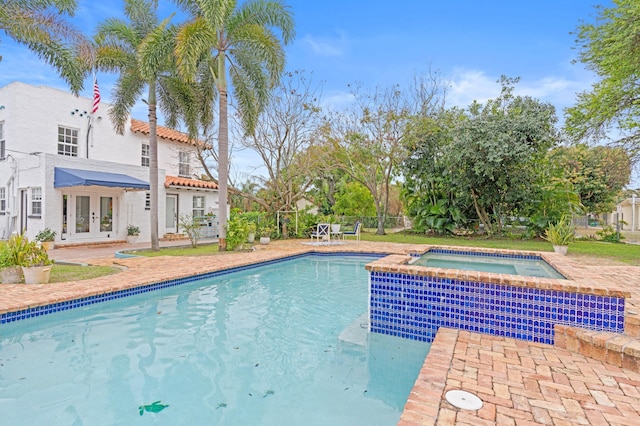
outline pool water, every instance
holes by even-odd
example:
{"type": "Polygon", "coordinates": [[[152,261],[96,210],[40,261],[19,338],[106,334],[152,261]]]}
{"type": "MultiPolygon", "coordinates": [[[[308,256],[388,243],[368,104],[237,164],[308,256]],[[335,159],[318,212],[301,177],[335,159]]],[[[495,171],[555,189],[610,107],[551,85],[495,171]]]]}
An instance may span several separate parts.
{"type": "Polygon", "coordinates": [[[198,425],[205,424],[228,425],[395,425],[427,353],[429,344],[368,332],[361,325],[368,306],[368,274],[363,265],[372,258],[307,256],[157,291],[3,325],[0,329],[0,411],[3,424],[106,425],[198,425]]]}
{"type": "Polygon", "coordinates": [[[464,254],[448,251],[444,253],[436,251],[429,251],[412,263],[415,265],[438,268],[468,270],[537,277],[564,279],[566,278],[558,272],[554,268],[541,258],[525,258],[485,255],[464,254]]]}

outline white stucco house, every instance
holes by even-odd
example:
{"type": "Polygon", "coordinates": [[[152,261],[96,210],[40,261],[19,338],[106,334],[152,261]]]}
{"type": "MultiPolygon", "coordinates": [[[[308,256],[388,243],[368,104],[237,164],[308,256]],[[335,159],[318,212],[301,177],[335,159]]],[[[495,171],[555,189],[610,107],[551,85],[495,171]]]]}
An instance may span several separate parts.
{"type": "MultiPolygon", "coordinates": [[[[24,232],[31,240],[41,229],[48,228],[56,231],[56,244],[82,244],[126,240],[128,224],[140,227],[140,241],[150,241],[148,122],[131,119],[123,135],[117,135],[108,117],[109,104],[102,102],[94,114],[90,113],[93,101],[58,89],[14,82],[0,89],[0,238],[7,238],[13,233],[24,232]]],[[[196,157],[196,143],[184,133],[158,126],[159,236],[179,233],[179,219],[180,215],[203,216],[218,212],[218,192],[216,183],[198,179],[201,169],[196,157]]],[[[217,237],[216,221],[209,221],[212,228],[208,236],[217,237]]]]}

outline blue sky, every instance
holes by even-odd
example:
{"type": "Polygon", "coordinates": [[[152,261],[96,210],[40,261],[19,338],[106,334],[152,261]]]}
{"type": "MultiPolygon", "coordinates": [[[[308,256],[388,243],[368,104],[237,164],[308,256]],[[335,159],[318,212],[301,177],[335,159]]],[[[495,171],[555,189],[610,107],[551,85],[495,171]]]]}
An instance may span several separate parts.
{"type": "MultiPolygon", "coordinates": [[[[451,84],[447,96],[449,105],[468,106],[474,99],[481,102],[499,95],[498,79],[502,75],[521,78],[516,93],[531,96],[554,104],[562,122],[562,109],[573,104],[576,93],[589,89],[596,77],[580,64],[571,64],[577,55],[574,32],[581,21],[592,21],[597,13],[595,5],[612,6],[611,0],[491,0],[487,1],[469,0],[398,0],[392,3],[375,0],[289,0],[296,24],[296,39],[287,49],[287,66],[288,70],[303,69],[313,73],[313,80],[323,85],[323,100],[324,104],[339,105],[348,99],[349,83],[359,82],[366,88],[410,83],[412,76],[434,70],[440,72],[451,84]]],[[[0,63],[0,87],[16,80],[38,85],[42,84],[67,89],[54,72],[24,47],[17,45],[2,34],[0,48],[3,59],[0,63]]],[[[94,1],[82,0],[74,21],[86,34],[91,34],[102,19],[122,15],[122,2],[118,0],[94,1]]],[[[115,76],[98,74],[103,99],[108,101],[115,76]]],[[[173,2],[161,1],[160,18],[167,17],[173,8],[173,2]]],[[[254,160],[237,153],[237,164],[242,171],[254,160]]],[[[132,111],[135,118],[146,119],[145,107],[141,106],[132,111]]],[[[91,82],[87,81],[83,95],[90,96],[91,82]]]]}

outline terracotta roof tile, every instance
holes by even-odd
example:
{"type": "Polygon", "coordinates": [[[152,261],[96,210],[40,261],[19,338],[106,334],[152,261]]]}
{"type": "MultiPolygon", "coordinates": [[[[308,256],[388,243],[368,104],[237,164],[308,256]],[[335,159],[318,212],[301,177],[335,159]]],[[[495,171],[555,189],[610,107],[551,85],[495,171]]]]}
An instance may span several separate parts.
{"type": "MultiPolygon", "coordinates": [[[[190,139],[188,134],[172,129],[165,127],[161,126],[157,126],[156,131],[158,137],[165,139],[183,143],[187,143],[195,146],[197,142],[204,145],[204,142],[190,139]]],[[[148,123],[132,118],[131,121],[131,130],[135,133],[140,133],[148,135],[150,131],[149,123],[148,123]]]]}
{"type": "Polygon", "coordinates": [[[180,177],[172,176],[166,176],[165,181],[165,187],[174,186],[178,186],[194,188],[211,189],[219,189],[216,183],[211,181],[207,181],[196,179],[180,177]]]}

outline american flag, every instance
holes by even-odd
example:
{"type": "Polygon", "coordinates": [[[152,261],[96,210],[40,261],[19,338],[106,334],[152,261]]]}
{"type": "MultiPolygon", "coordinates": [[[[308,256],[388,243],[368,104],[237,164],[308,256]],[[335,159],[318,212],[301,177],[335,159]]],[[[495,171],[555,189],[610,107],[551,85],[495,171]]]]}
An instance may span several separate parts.
{"type": "Polygon", "coordinates": [[[97,78],[94,78],[93,93],[93,104],[91,112],[93,114],[97,112],[99,105],[101,99],[100,92],[97,80],[97,78]]]}

